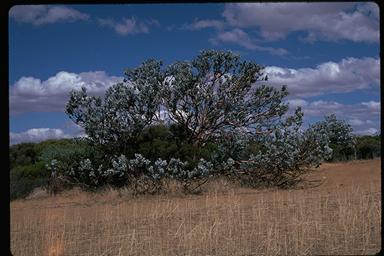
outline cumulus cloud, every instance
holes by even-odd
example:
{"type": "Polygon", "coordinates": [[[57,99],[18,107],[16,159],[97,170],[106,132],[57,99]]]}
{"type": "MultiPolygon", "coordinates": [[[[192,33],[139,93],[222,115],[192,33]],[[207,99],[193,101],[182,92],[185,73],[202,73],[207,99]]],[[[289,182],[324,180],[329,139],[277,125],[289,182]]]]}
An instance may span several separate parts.
{"type": "Polygon", "coordinates": [[[36,26],[55,23],[60,22],[73,22],[79,20],[89,20],[89,15],[81,12],[73,8],[64,6],[48,5],[18,5],[11,8],[8,16],[19,22],[28,23],[32,24],[36,26]]]}
{"type": "MultiPolygon", "coordinates": [[[[371,124],[371,120],[380,118],[380,110],[378,107],[377,111],[372,111],[372,108],[364,102],[356,104],[343,104],[335,101],[331,101],[318,100],[316,101],[306,103],[304,109],[306,114],[310,116],[321,116],[328,115],[334,113],[334,114],[343,116],[350,120],[355,120],[355,125],[357,120],[363,120],[366,124],[371,124]]],[[[370,101],[374,104],[380,106],[380,102],[370,101]]]]}
{"type": "Polygon", "coordinates": [[[153,20],[143,21],[137,21],[136,18],[132,17],[130,18],[124,18],[119,22],[109,18],[108,19],[104,19],[100,18],[98,20],[100,25],[106,27],[108,27],[112,29],[117,33],[124,36],[134,34],[144,33],[148,33],[149,31],[149,26],[159,26],[160,24],[157,20],[151,19],[153,20]]]}
{"type": "Polygon", "coordinates": [[[338,116],[342,115],[343,116],[344,116],[346,111],[353,110],[348,114],[352,114],[356,115],[360,114],[361,110],[356,108],[352,110],[352,105],[345,105],[338,102],[333,101],[329,101],[317,100],[319,101],[314,101],[307,105],[304,109],[305,109],[305,113],[309,116],[315,116],[319,117],[332,114],[336,114],[338,116]]]}
{"type": "Polygon", "coordinates": [[[371,128],[373,127],[361,130],[358,130],[354,132],[355,134],[360,135],[375,135],[377,134],[379,130],[378,130],[375,128],[371,128]]]}
{"type": "MultiPolygon", "coordinates": [[[[352,127],[355,134],[361,135],[372,134],[376,133],[380,125],[380,111],[372,111],[371,107],[364,104],[364,102],[357,104],[342,104],[337,102],[331,101],[315,101],[303,107],[305,115],[312,116],[321,117],[325,115],[334,114],[340,119],[346,120],[352,127]]],[[[374,104],[380,106],[380,102],[374,102],[374,104]]]]}
{"type": "MultiPolygon", "coordinates": [[[[351,119],[347,120],[349,124],[350,124],[355,127],[363,127],[370,126],[375,124],[376,123],[369,119],[362,120],[360,119],[351,119]]],[[[368,129],[372,129],[373,128],[370,128],[368,129]]],[[[374,129],[377,130],[375,127],[374,129]]]]}
{"type": "Polygon", "coordinates": [[[285,49],[281,48],[266,47],[262,46],[256,44],[252,38],[244,31],[242,29],[236,28],[235,29],[228,31],[222,31],[217,34],[215,38],[211,38],[210,41],[211,43],[216,44],[220,42],[237,44],[245,48],[252,50],[263,51],[268,52],[273,55],[285,55],[289,52],[285,49]]]}
{"type": "Polygon", "coordinates": [[[85,131],[84,128],[78,125],[71,120],[69,120],[59,127],[58,128],[62,130],[65,133],[72,137],[86,137],[85,131]]]}
{"type": "Polygon", "coordinates": [[[372,122],[369,120],[364,121],[359,119],[352,119],[348,121],[351,125],[356,126],[360,126],[365,124],[367,122],[365,121],[372,122]]]}
{"type": "Polygon", "coordinates": [[[288,86],[289,94],[301,97],[319,95],[332,92],[333,93],[341,93],[348,92],[360,89],[375,88],[380,85],[380,59],[366,57],[361,59],[355,58],[347,58],[343,59],[339,62],[328,62],[320,64],[314,68],[306,68],[294,69],[271,66],[265,67],[265,72],[268,76],[269,80],[268,79],[269,84],[280,86],[284,84],[288,86]]]}
{"type": "Polygon", "coordinates": [[[83,137],[87,137],[83,128],[71,121],[67,121],[59,127],[55,128],[35,128],[29,129],[25,131],[17,133],[13,132],[10,132],[10,144],[16,144],[26,142],[38,142],[50,139],[76,138],[83,137]]]}
{"type": "Polygon", "coordinates": [[[311,41],[320,39],[323,40],[349,40],[355,42],[379,42],[379,9],[377,5],[373,3],[268,3],[238,3],[234,4],[226,4],[223,16],[230,25],[240,28],[258,28],[262,37],[267,40],[277,40],[285,38],[289,33],[297,31],[304,31],[308,33],[307,40],[311,41]]]}
{"type": "Polygon", "coordinates": [[[290,99],[286,101],[288,102],[286,103],[288,103],[290,108],[294,109],[299,106],[303,107],[308,105],[308,102],[302,99],[290,99]]]}
{"type": "Polygon", "coordinates": [[[114,84],[122,81],[124,77],[108,76],[104,71],[86,72],[77,74],[64,71],[62,71],[44,81],[33,77],[21,77],[15,84],[10,87],[10,110],[11,114],[25,112],[44,112],[48,111],[53,112],[57,111],[62,112],[69,97],[69,94],[72,89],[77,90],[81,89],[81,87],[85,87],[90,94],[99,96],[104,94],[107,88],[108,88],[114,84]]]}
{"type": "Polygon", "coordinates": [[[325,115],[335,114],[338,119],[346,120],[352,127],[355,134],[373,134],[378,131],[380,124],[380,102],[373,101],[354,104],[344,104],[334,101],[329,101],[319,100],[311,102],[298,98],[287,100],[289,104],[291,114],[292,114],[296,106],[301,106],[304,113],[305,120],[313,118],[322,119],[325,115]]]}
{"type": "Polygon", "coordinates": [[[369,109],[374,112],[376,112],[380,111],[380,102],[370,101],[368,102],[363,102],[361,103],[362,105],[367,107],[369,109]]]}
{"type": "Polygon", "coordinates": [[[11,132],[10,135],[10,144],[16,144],[24,142],[38,142],[50,139],[54,139],[71,138],[72,136],[63,132],[61,129],[43,128],[34,128],[28,130],[24,132],[16,133],[11,132]]]}
{"type": "Polygon", "coordinates": [[[225,31],[217,35],[216,40],[223,42],[226,42],[238,44],[248,49],[254,49],[255,45],[250,38],[247,33],[240,29],[234,29],[230,31],[225,31]]]}

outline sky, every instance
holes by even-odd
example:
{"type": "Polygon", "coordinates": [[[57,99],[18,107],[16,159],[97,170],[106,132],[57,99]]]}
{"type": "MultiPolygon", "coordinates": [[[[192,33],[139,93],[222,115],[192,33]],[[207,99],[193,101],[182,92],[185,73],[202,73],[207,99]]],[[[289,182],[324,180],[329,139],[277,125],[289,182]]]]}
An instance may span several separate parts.
{"type": "Polygon", "coordinates": [[[380,131],[380,72],[379,7],[373,2],[349,2],[345,3],[226,3],[204,4],[131,4],[95,5],[20,5],[12,7],[9,12],[9,87],[10,113],[10,143],[35,142],[44,140],[84,136],[84,132],[67,117],[64,111],[71,90],[77,90],[84,86],[91,93],[102,96],[107,88],[124,79],[124,69],[139,66],[143,61],[152,58],[161,60],[167,65],[179,60],[191,60],[203,49],[229,50],[239,54],[243,60],[252,61],[265,66],[264,72],[269,76],[268,84],[277,87],[286,84],[290,95],[286,98],[292,112],[296,106],[301,106],[304,112],[304,126],[323,119],[325,115],[334,114],[351,125],[356,135],[374,134],[380,131]]]}

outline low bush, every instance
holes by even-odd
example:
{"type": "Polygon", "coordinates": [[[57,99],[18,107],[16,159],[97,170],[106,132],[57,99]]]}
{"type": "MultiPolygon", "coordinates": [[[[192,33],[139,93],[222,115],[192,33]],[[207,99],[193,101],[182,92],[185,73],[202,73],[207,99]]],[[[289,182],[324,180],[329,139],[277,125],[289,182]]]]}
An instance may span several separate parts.
{"type": "Polygon", "coordinates": [[[12,199],[21,198],[26,196],[36,188],[39,187],[46,186],[48,182],[49,178],[51,174],[45,167],[45,163],[43,161],[39,161],[34,164],[22,165],[18,165],[10,170],[10,198],[12,199]]]}
{"type": "Polygon", "coordinates": [[[357,158],[362,159],[370,159],[381,156],[381,145],[380,136],[362,136],[357,139],[356,151],[357,157],[357,158]]]}

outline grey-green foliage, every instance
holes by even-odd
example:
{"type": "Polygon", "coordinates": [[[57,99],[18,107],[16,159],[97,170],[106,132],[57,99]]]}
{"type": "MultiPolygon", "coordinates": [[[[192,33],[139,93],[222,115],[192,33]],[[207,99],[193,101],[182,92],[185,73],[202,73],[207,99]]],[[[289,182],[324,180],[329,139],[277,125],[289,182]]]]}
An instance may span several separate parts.
{"type": "Polygon", "coordinates": [[[158,180],[165,176],[167,165],[167,161],[160,158],[157,160],[156,160],[154,164],[149,169],[149,174],[153,179],[158,180]]]}
{"type": "MultiPolygon", "coordinates": [[[[210,176],[214,170],[212,163],[200,158],[196,167],[192,169],[187,167],[187,162],[183,162],[179,159],[172,158],[168,161],[164,160],[160,158],[154,161],[151,161],[140,154],[135,154],[135,158],[128,159],[123,155],[112,157],[109,162],[102,164],[98,166],[88,158],[80,161],[77,169],[66,170],[60,173],[86,185],[95,187],[107,184],[116,185],[137,185],[138,181],[144,179],[153,182],[149,185],[157,188],[157,190],[161,188],[160,181],[166,178],[175,179],[189,184],[190,180],[198,180],[210,176]]],[[[55,174],[62,170],[60,167],[63,163],[55,159],[45,166],[50,171],[55,174]]]]}
{"type": "Polygon", "coordinates": [[[299,107],[294,115],[282,120],[279,124],[273,126],[270,133],[263,136],[241,135],[241,133],[236,133],[235,139],[227,139],[220,143],[219,149],[214,156],[218,167],[225,170],[225,159],[232,156],[237,164],[237,169],[242,171],[247,174],[246,178],[250,181],[258,181],[255,183],[262,183],[286,186],[295,183],[303,172],[313,167],[317,167],[323,162],[332,158],[333,149],[334,145],[342,145],[350,147],[354,147],[355,143],[355,139],[352,133],[352,128],[345,121],[337,119],[335,115],[326,116],[324,120],[311,125],[308,129],[302,131],[302,121],[303,113],[299,107]],[[257,145],[257,150],[251,153],[245,152],[250,145],[257,145]]]}
{"type": "Polygon", "coordinates": [[[168,163],[167,170],[167,175],[168,173],[169,177],[179,179],[183,179],[183,178],[188,176],[187,169],[186,171],[187,162],[184,162],[179,159],[171,158],[168,163]]]}
{"type": "Polygon", "coordinates": [[[102,98],[88,95],[85,88],[80,91],[72,91],[66,107],[66,113],[75,123],[84,128],[85,132],[93,143],[108,146],[112,152],[123,151],[128,143],[133,139],[145,128],[152,124],[159,109],[160,97],[160,92],[163,79],[163,75],[161,71],[161,62],[153,60],[148,60],[136,69],[131,69],[126,71],[126,78],[125,82],[114,85],[107,90],[103,99],[102,98]]]}
{"type": "MultiPolygon", "coordinates": [[[[137,68],[126,70],[126,80],[109,88],[103,98],[88,95],[85,89],[72,92],[65,112],[77,124],[83,127],[93,145],[100,145],[105,153],[104,162],[84,158],[78,165],[77,169],[68,173],[92,185],[113,184],[138,184],[143,180],[158,184],[163,178],[168,177],[182,181],[189,185],[191,180],[203,180],[215,173],[232,173],[239,177],[243,175],[253,183],[261,183],[285,186],[293,184],[305,169],[317,166],[323,161],[330,158],[332,153],[331,144],[354,144],[350,126],[333,116],[329,116],[305,130],[301,130],[303,114],[299,107],[292,116],[285,117],[289,106],[282,101],[289,93],[284,85],[280,90],[265,84],[266,77],[263,73],[263,67],[253,62],[241,61],[239,56],[231,52],[203,51],[192,61],[176,62],[163,70],[161,61],[149,60],[137,68]],[[159,120],[160,109],[167,113],[172,122],[179,134],[196,148],[203,148],[210,143],[214,144],[215,153],[203,159],[193,153],[188,162],[178,159],[157,159],[151,156],[152,161],[139,154],[129,161],[125,155],[129,147],[135,147],[142,132],[159,120]],[[249,155],[251,145],[256,146],[249,155]]],[[[178,142],[180,151],[184,143],[178,142]]]]}
{"type": "Polygon", "coordinates": [[[53,175],[60,169],[58,162],[58,160],[56,159],[52,159],[50,163],[48,163],[45,165],[46,169],[50,171],[53,175]]]}
{"type": "Polygon", "coordinates": [[[262,134],[282,116],[287,110],[287,105],[282,103],[282,99],[288,94],[284,86],[279,90],[262,84],[257,87],[254,83],[261,82],[264,78],[262,71],[263,67],[253,62],[241,61],[239,56],[229,52],[219,52],[213,51],[203,51],[192,61],[177,62],[169,67],[166,72],[164,95],[164,103],[171,119],[187,129],[193,142],[197,144],[204,144],[207,140],[218,138],[239,128],[246,129],[253,133],[262,134]]]}
{"type": "Polygon", "coordinates": [[[137,176],[147,172],[151,164],[151,161],[145,158],[145,157],[140,154],[135,154],[135,158],[128,161],[129,170],[131,171],[132,175],[137,176]]]}
{"type": "Polygon", "coordinates": [[[66,107],[66,113],[77,124],[84,128],[86,133],[93,142],[111,147],[111,152],[124,151],[128,142],[132,142],[140,132],[159,118],[160,109],[162,106],[171,120],[185,129],[191,141],[196,144],[203,145],[208,141],[216,139],[237,129],[247,129],[248,132],[261,135],[267,132],[270,127],[280,121],[280,117],[287,111],[288,106],[281,101],[288,93],[284,86],[279,90],[263,84],[255,84],[264,80],[263,67],[253,62],[241,61],[239,56],[230,52],[202,51],[193,61],[178,62],[168,67],[163,72],[161,62],[149,59],[136,69],[127,70],[125,82],[117,84],[108,89],[104,98],[89,96],[84,88],[80,91],[73,91],[66,107]]]}
{"type": "Polygon", "coordinates": [[[328,138],[328,146],[332,148],[334,152],[331,156],[326,159],[327,160],[338,158],[341,156],[339,155],[347,153],[352,154],[351,158],[354,158],[356,155],[356,137],[352,133],[352,127],[348,123],[343,120],[339,120],[334,114],[332,114],[324,117],[326,118],[322,121],[320,121],[311,126],[314,134],[323,134],[323,131],[326,131],[328,138]]]}
{"type": "Polygon", "coordinates": [[[249,158],[239,162],[239,169],[246,173],[247,180],[254,185],[276,185],[286,187],[293,185],[300,180],[301,174],[310,168],[319,166],[322,162],[331,158],[333,150],[330,146],[332,141],[334,143],[353,144],[354,140],[351,127],[343,121],[338,119],[334,116],[326,116],[324,121],[317,122],[305,130],[301,129],[303,113],[299,107],[293,116],[290,117],[278,127],[274,127],[273,132],[266,136],[259,137],[258,141],[260,148],[256,154],[252,154],[249,158]]]}
{"type": "MultiPolygon", "coordinates": [[[[46,168],[52,172],[52,178],[59,177],[62,175],[72,178],[74,183],[78,183],[83,180],[87,179],[87,181],[82,183],[87,184],[91,182],[88,180],[93,180],[93,182],[97,183],[96,179],[89,176],[89,171],[87,171],[86,165],[89,164],[90,159],[95,163],[99,161],[100,157],[100,153],[96,147],[89,146],[84,140],[78,140],[70,143],[59,145],[61,144],[52,144],[47,146],[43,149],[40,157],[46,164],[46,168]]],[[[93,175],[97,177],[97,172],[93,175]]]]}
{"type": "Polygon", "coordinates": [[[325,116],[325,121],[321,121],[315,124],[315,126],[320,128],[320,129],[324,127],[327,131],[329,138],[330,145],[331,144],[340,145],[348,147],[355,147],[356,143],[356,139],[354,135],[352,133],[353,130],[351,126],[346,121],[337,119],[336,115],[333,114],[325,116]]]}
{"type": "Polygon", "coordinates": [[[95,174],[94,167],[90,159],[86,158],[88,159],[81,160],[79,165],[78,170],[80,174],[85,174],[85,178],[90,180],[90,183],[97,185],[98,181],[97,177],[99,176],[95,174]]]}
{"type": "Polygon", "coordinates": [[[196,180],[200,182],[215,174],[233,174],[252,185],[268,185],[289,186],[295,183],[303,172],[312,167],[316,167],[322,162],[332,156],[332,150],[329,145],[332,137],[335,143],[351,143],[352,138],[350,128],[335,132],[335,127],[344,127],[345,122],[336,119],[336,117],[328,118],[312,125],[306,130],[301,130],[303,113],[298,107],[293,115],[281,120],[271,128],[269,133],[262,136],[258,134],[251,134],[246,130],[237,128],[230,132],[225,133],[221,139],[216,141],[219,145],[209,161],[202,158],[192,167],[188,162],[173,158],[168,161],[160,158],[152,161],[140,154],[135,154],[135,158],[129,159],[124,155],[115,156],[102,164],[98,164],[87,158],[80,161],[77,168],[63,168],[65,163],[54,160],[49,168],[53,170],[67,170],[66,175],[89,185],[98,186],[105,184],[123,185],[134,184],[143,177],[154,186],[161,187],[160,183],[165,177],[178,180],[189,186],[196,180]],[[258,147],[250,156],[245,149],[252,143],[257,143],[258,147]],[[333,135],[338,133],[338,137],[333,135]]]}

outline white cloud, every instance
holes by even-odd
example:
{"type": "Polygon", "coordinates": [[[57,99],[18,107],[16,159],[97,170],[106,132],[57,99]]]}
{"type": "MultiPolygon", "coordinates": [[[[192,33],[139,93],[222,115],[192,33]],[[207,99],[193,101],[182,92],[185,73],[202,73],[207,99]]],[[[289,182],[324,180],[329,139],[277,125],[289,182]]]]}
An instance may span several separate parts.
{"type": "Polygon", "coordinates": [[[286,101],[288,102],[286,103],[288,103],[290,108],[293,109],[294,109],[299,106],[303,107],[308,105],[309,103],[306,101],[302,99],[290,99],[286,101]]]}
{"type": "Polygon", "coordinates": [[[331,114],[342,115],[343,115],[345,110],[345,109],[349,107],[342,104],[334,101],[327,101],[320,100],[309,103],[304,109],[304,113],[307,115],[312,116],[317,116],[319,117],[331,114]]]}
{"type": "Polygon", "coordinates": [[[242,46],[248,49],[255,49],[255,45],[251,40],[247,33],[240,29],[234,29],[230,31],[225,31],[218,34],[216,38],[216,40],[223,42],[225,42],[234,43],[242,46]]]}
{"type": "Polygon", "coordinates": [[[224,21],[216,20],[209,20],[211,19],[204,20],[200,20],[196,19],[192,24],[188,24],[181,27],[181,29],[190,30],[199,30],[207,28],[213,28],[218,30],[223,29],[223,28],[225,25],[224,21]]]}
{"type": "Polygon", "coordinates": [[[358,130],[354,132],[355,134],[360,135],[374,135],[379,131],[375,128],[371,127],[363,130],[358,130]]]}
{"type": "Polygon", "coordinates": [[[352,119],[348,120],[348,123],[352,125],[353,126],[357,127],[362,126],[367,126],[375,124],[376,123],[369,119],[367,119],[363,120],[355,118],[356,119],[352,119]]]}
{"type": "MultiPolygon", "coordinates": [[[[380,110],[376,111],[372,111],[371,107],[361,103],[357,104],[344,104],[333,101],[326,101],[320,100],[318,101],[314,101],[307,105],[305,109],[307,114],[311,116],[322,116],[334,113],[337,115],[340,115],[346,117],[345,119],[355,120],[359,120],[364,122],[368,124],[372,124],[372,120],[378,120],[380,117],[380,110]]],[[[372,101],[376,104],[380,105],[380,102],[376,102],[372,101]]]]}
{"type": "Polygon", "coordinates": [[[24,142],[38,142],[50,139],[54,139],[71,138],[72,136],[63,132],[61,129],[43,128],[34,128],[28,130],[24,132],[16,133],[11,132],[10,135],[10,144],[16,144],[24,142]]]}
{"type": "Polygon", "coordinates": [[[72,137],[86,137],[85,131],[84,128],[78,125],[71,120],[69,120],[59,127],[57,127],[65,132],[63,133],[65,133],[72,137]]]}
{"type": "Polygon", "coordinates": [[[348,123],[354,126],[360,126],[365,124],[366,122],[362,120],[358,119],[352,119],[348,121],[348,123]]]}
{"type": "Polygon", "coordinates": [[[144,21],[149,25],[152,26],[160,27],[161,26],[160,22],[156,19],[152,19],[154,18],[144,21]]]}
{"type": "Polygon", "coordinates": [[[380,102],[370,101],[368,102],[363,102],[361,103],[362,105],[367,107],[371,110],[375,112],[381,111],[380,110],[380,102]]]}
{"type": "Polygon", "coordinates": [[[304,116],[311,117],[322,117],[330,114],[334,114],[340,119],[346,120],[350,124],[351,124],[356,134],[367,134],[368,129],[374,130],[373,129],[377,130],[380,126],[380,108],[376,111],[372,111],[372,106],[380,105],[380,102],[371,101],[371,104],[365,104],[361,103],[355,104],[343,104],[333,101],[323,101],[322,100],[318,101],[312,102],[303,108],[304,116]]]}
{"type": "Polygon", "coordinates": [[[292,115],[297,106],[301,106],[304,113],[304,122],[308,124],[313,122],[315,120],[323,120],[324,116],[332,114],[336,115],[338,119],[347,121],[352,126],[354,134],[369,134],[376,133],[370,131],[377,131],[380,127],[380,109],[375,106],[380,106],[380,102],[370,101],[369,104],[364,104],[368,102],[364,102],[353,104],[344,104],[334,101],[317,100],[312,102],[302,99],[296,98],[294,99],[290,99],[286,101],[289,105],[288,115],[292,115]],[[376,111],[372,111],[372,107],[378,110],[376,111]]]}
{"type": "Polygon", "coordinates": [[[242,30],[238,28],[228,31],[221,31],[217,34],[215,38],[211,38],[210,41],[211,43],[216,44],[219,42],[230,43],[236,44],[241,46],[247,49],[260,51],[264,51],[268,52],[273,55],[279,55],[277,56],[285,55],[289,52],[287,50],[282,48],[278,48],[266,47],[258,45],[251,39],[247,33],[242,30]]]}
{"type": "Polygon", "coordinates": [[[227,4],[223,13],[224,17],[228,23],[235,27],[242,28],[258,28],[262,37],[267,40],[277,40],[285,38],[290,33],[296,31],[303,31],[308,32],[307,40],[348,40],[356,42],[379,42],[379,10],[377,5],[373,3],[268,3],[238,3],[234,4],[227,4]]]}
{"type": "Polygon", "coordinates": [[[288,86],[289,94],[301,97],[319,95],[327,93],[339,93],[348,92],[360,89],[364,89],[374,87],[380,85],[380,59],[376,59],[367,57],[362,59],[354,58],[346,58],[337,63],[335,62],[328,62],[320,64],[314,68],[303,68],[297,69],[285,68],[273,66],[269,66],[264,69],[269,78],[268,83],[272,85],[280,86],[284,84],[288,86]]]}
{"type": "Polygon", "coordinates": [[[10,112],[13,113],[47,111],[53,112],[56,111],[63,111],[69,98],[69,92],[73,89],[78,90],[85,86],[90,95],[103,95],[107,88],[108,88],[114,84],[122,81],[124,77],[109,76],[103,71],[87,72],[79,73],[79,74],[62,71],[44,81],[33,77],[21,77],[15,84],[10,87],[10,112]]]}
{"type": "Polygon", "coordinates": [[[48,5],[18,5],[11,8],[9,12],[9,16],[19,22],[30,23],[36,26],[40,25],[49,24],[60,22],[73,22],[77,20],[89,20],[89,15],[72,8],[64,6],[48,5]]]}
{"type": "Polygon", "coordinates": [[[149,26],[159,26],[160,24],[157,20],[153,19],[152,19],[148,21],[137,21],[135,17],[127,18],[123,17],[125,18],[122,18],[121,22],[116,21],[110,18],[106,19],[99,18],[98,20],[100,25],[103,26],[111,28],[117,33],[124,36],[134,34],[144,33],[148,33],[149,31],[149,26]]]}

